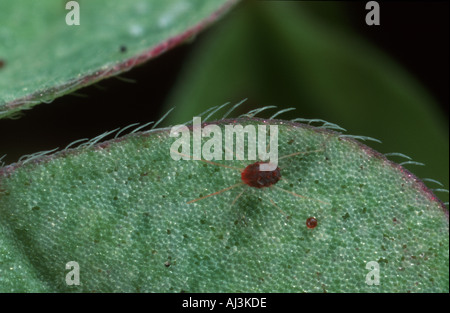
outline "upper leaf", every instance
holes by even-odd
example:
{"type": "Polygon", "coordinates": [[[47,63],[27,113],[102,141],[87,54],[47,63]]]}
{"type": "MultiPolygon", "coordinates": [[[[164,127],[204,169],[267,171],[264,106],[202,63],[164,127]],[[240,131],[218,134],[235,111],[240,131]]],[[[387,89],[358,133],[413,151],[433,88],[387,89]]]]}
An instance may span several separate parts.
{"type": "Polygon", "coordinates": [[[192,37],[224,13],[237,0],[224,0],[208,1],[198,0],[156,1],[152,0],[132,1],[109,0],[79,1],[80,9],[80,25],[67,26],[66,16],[69,12],[65,7],[66,1],[43,0],[37,1],[16,0],[0,2],[0,60],[3,64],[0,68],[0,119],[44,101],[50,101],[57,97],[105,78],[127,70],[160,54],[192,37]]]}

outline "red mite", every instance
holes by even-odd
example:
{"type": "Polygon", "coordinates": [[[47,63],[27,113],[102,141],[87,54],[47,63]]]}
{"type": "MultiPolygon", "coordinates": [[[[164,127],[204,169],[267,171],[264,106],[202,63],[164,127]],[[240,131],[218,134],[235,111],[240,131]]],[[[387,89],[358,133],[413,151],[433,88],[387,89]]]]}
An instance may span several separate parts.
{"type": "Polygon", "coordinates": [[[309,217],[306,221],[306,226],[310,229],[312,229],[316,227],[317,225],[317,220],[313,217],[309,217]]]}
{"type": "MultiPolygon", "coordinates": [[[[235,184],[226,188],[186,202],[188,204],[196,202],[200,200],[220,194],[234,188],[236,188],[245,184],[251,187],[260,189],[266,187],[271,187],[275,188],[300,198],[316,200],[322,203],[327,203],[320,200],[309,198],[284,189],[274,185],[281,180],[281,169],[278,167],[271,171],[264,171],[260,170],[260,164],[269,164],[269,162],[258,161],[249,165],[242,170],[238,168],[205,160],[201,160],[210,164],[227,168],[234,170],[238,170],[241,174],[241,182],[235,184]]],[[[307,227],[311,229],[317,227],[317,220],[311,216],[307,221],[307,227]]],[[[315,150],[313,151],[295,153],[278,158],[278,160],[300,154],[316,152],[321,150],[315,150]]],[[[242,190],[231,203],[231,207],[235,203],[244,192],[244,190],[242,190]]],[[[270,202],[279,209],[282,214],[286,215],[271,198],[270,202]]]]}
{"type": "Polygon", "coordinates": [[[247,166],[241,173],[241,178],[244,183],[252,187],[258,188],[269,187],[275,184],[280,180],[281,176],[279,167],[272,171],[260,171],[260,164],[267,164],[267,162],[257,162],[247,166]]]}

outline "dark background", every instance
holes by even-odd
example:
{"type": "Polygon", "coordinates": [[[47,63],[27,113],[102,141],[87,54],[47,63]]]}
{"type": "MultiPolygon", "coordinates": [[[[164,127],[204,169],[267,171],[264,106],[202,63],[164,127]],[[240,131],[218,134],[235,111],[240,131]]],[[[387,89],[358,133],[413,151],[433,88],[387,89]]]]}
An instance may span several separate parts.
{"type": "MultiPolygon", "coordinates": [[[[1,147],[0,154],[7,154],[3,161],[8,164],[17,161],[20,156],[58,147],[62,149],[74,140],[85,138],[92,138],[106,131],[138,122],[143,123],[160,118],[164,113],[163,104],[170,93],[184,64],[196,45],[200,44],[216,26],[215,25],[198,36],[192,43],[182,45],[147,63],[120,76],[136,81],[132,83],[115,78],[108,79],[97,84],[80,90],[73,94],[56,99],[52,103],[39,105],[30,110],[23,112],[22,117],[16,120],[0,120],[1,147]]],[[[381,27],[365,25],[365,16],[368,11],[365,8],[366,1],[341,3],[348,17],[347,23],[361,35],[384,51],[411,73],[430,93],[440,105],[442,113],[448,116],[449,87],[449,2],[388,2],[378,1],[381,9],[381,27]]],[[[331,23],[333,18],[325,15],[322,18],[330,18],[331,23]]],[[[239,10],[241,4],[234,9],[239,10]]]]}

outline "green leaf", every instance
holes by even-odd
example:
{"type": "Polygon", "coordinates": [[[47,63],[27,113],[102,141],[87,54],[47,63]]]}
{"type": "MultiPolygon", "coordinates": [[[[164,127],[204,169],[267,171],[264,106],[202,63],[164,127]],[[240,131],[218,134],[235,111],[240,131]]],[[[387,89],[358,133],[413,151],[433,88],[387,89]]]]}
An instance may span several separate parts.
{"type": "Polygon", "coordinates": [[[116,75],[157,56],[177,45],[191,38],[218,18],[237,1],[229,0],[204,1],[200,0],[178,0],[162,1],[154,0],[130,1],[112,0],[78,1],[80,8],[80,26],[67,26],[66,15],[70,11],[65,9],[66,1],[43,0],[39,1],[18,0],[16,1],[1,1],[0,6],[0,58],[2,66],[0,68],[0,117],[14,117],[18,111],[29,108],[41,102],[48,102],[55,98],[108,77],[116,75]]]}
{"type": "Polygon", "coordinates": [[[281,180],[273,186],[258,189],[243,184],[207,198],[198,199],[241,182],[240,172],[230,167],[242,169],[253,161],[214,161],[230,168],[194,160],[172,160],[170,151],[175,138],[169,137],[169,129],[152,130],[93,145],[94,141],[76,148],[47,156],[35,156],[0,169],[0,291],[65,291],[104,292],[113,291],[138,292],[449,292],[449,235],[448,212],[443,205],[423,183],[402,167],[388,160],[382,155],[349,137],[325,129],[284,121],[241,118],[216,122],[224,132],[224,124],[237,123],[244,125],[278,125],[281,180]],[[80,267],[80,285],[65,285],[66,263],[77,261],[80,267]],[[367,263],[377,261],[380,269],[380,285],[366,285],[367,263]],[[319,224],[313,229],[306,228],[306,219],[314,216],[319,224]]]}
{"type": "MultiPolygon", "coordinates": [[[[449,173],[448,121],[439,110],[436,102],[411,74],[382,51],[359,36],[349,27],[345,27],[346,16],[334,17],[342,7],[341,3],[322,2],[268,1],[256,1],[243,4],[205,36],[188,60],[171,97],[167,104],[167,109],[176,105],[177,109],[166,122],[171,123],[180,123],[213,105],[219,105],[228,101],[239,101],[244,98],[249,98],[240,109],[241,113],[265,105],[274,105],[281,108],[296,107],[296,111],[283,114],[281,118],[293,118],[297,116],[329,120],[344,126],[350,133],[364,135],[380,139],[384,144],[373,146],[384,153],[399,152],[427,165],[423,167],[407,164],[419,177],[429,177],[442,182],[448,189],[449,173]],[[322,19],[318,17],[318,12],[327,17],[322,19]]],[[[448,201],[448,194],[440,193],[444,201],[448,201]]],[[[400,163],[405,159],[394,157],[400,163]]],[[[430,187],[439,187],[430,183],[430,187]]]]}

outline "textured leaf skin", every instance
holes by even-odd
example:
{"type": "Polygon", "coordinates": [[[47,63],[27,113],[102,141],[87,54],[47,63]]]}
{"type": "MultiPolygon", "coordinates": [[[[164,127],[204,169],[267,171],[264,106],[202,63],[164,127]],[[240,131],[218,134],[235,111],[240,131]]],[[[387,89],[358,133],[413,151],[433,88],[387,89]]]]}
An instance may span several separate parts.
{"type": "Polygon", "coordinates": [[[80,26],[68,26],[65,22],[66,15],[69,11],[65,9],[66,1],[43,0],[39,1],[17,0],[0,2],[0,59],[4,63],[0,70],[0,118],[14,116],[18,111],[29,108],[41,102],[48,102],[55,98],[105,78],[116,75],[159,55],[179,44],[191,38],[218,18],[234,4],[236,0],[217,0],[213,1],[193,0],[171,0],[167,1],[149,0],[132,1],[110,0],[80,1],[80,26]]]}
{"type": "MultiPolygon", "coordinates": [[[[192,160],[175,161],[170,158],[169,149],[174,140],[167,129],[135,134],[89,147],[77,148],[0,169],[0,218],[2,251],[9,251],[0,255],[0,291],[26,290],[105,292],[111,291],[142,292],[449,292],[449,243],[448,210],[414,175],[363,144],[330,131],[278,120],[238,119],[218,121],[219,125],[238,122],[242,125],[266,123],[279,125],[279,156],[322,148],[319,152],[300,155],[280,160],[282,179],[276,186],[309,198],[301,198],[271,187],[259,189],[243,186],[190,204],[186,202],[233,185],[240,181],[239,171],[192,160]],[[81,286],[65,285],[65,263],[76,260],[80,265],[81,286]],[[365,284],[366,262],[377,261],[380,265],[380,286],[365,284]],[[304,223],[309,216],[317,217],[318,227],[309,230],[304,223]],[[232,208],[231,203],[244,188],[244,192],[232,208]],[[22,277],[23,285],[17,284],[17,277],[22,277]]],[[[249,161],[217,161],[227,165],[244,168],[249,161]]]]}

